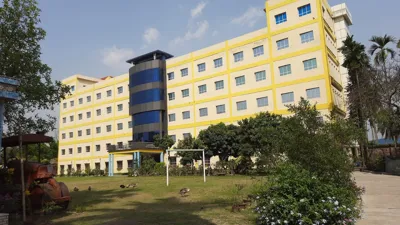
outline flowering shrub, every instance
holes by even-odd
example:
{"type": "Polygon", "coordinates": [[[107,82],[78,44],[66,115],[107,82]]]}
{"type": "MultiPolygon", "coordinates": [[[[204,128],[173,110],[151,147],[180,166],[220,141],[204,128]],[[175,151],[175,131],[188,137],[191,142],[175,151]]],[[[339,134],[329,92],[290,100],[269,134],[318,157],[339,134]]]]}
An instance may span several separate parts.
{"type": "Polygon", "coordinates": [[[257,194],[257,206],[255,210],[258,215],[257,220],[258,224],[268,224],[272,225],[285,224],[330,224],[355,224],[356,220],[360,217],[361,210],[360,197],[363,191],[355,186],[353,182],[344,182],[344,184],[338,184],[331,182],[324,181],[318,177],[315,176],[308,171],[294,165],[289,164],[285,164],[277,167],[269,178],[267,184],[257,194]]]}

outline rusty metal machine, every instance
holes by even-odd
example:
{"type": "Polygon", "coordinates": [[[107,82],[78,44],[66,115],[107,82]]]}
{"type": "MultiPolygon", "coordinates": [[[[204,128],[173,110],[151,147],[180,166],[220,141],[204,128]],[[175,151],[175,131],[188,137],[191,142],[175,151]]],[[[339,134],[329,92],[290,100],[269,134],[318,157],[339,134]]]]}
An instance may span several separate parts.
{"type": "MultiPolygon", "coordinates": [[[[32,162],[24,162],[24,171],[25,185],[26,189],[29,193],[28,197],[30,200],[31,208],[33,211],[41,209],[45,205],[49,203],[54,203],[66,209],[71,199],[69,191],[66,185],[62,182],[58,182],[54,179],[55,173],[51,165],[44,165],[40,163],[32,162]]],[[[7,168],[14,170],[13,181],[14,184],[21,184],[21,179],[20,160],[12,160],[8,162],[7,168]]]]}

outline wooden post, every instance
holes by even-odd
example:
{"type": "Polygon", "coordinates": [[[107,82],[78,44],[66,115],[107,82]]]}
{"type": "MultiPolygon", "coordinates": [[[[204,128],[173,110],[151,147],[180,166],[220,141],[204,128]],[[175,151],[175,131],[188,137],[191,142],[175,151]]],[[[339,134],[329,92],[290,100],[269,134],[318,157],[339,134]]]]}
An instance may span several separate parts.
{"type": "Polygon", "coordinates": [[[24,172],[24,167],[23,152],[22,137],[22,133],[21,126],[20,124],[19,131],[19,146],[21,153],[20,161],[21,177],[21,182],[22,198],[22,202],[23,218],[23,222],[27,221],[26,220],[26,210],[25,193],[25,189],[24,172]]]}

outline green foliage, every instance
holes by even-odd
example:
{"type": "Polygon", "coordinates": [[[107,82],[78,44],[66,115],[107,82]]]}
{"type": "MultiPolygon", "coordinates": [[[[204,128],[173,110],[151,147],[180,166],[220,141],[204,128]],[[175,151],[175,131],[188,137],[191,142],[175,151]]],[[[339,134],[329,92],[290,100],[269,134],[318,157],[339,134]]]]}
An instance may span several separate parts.
{"type": "Polygon", "coordinates": [[[12,134],[18,134],[20,126],[23,133],[32,133],[38,131],[50,131],[54,129],[56,122],[56,117],[49,115],[42,117],[35,113],[36,110],[54,110],[54,105],[58,104],[69,92],[70,88],[58,81],[54,82],[51,79],[51,70],[49,66],[41,62],[41,50],[40,43],[44,40],[46,33],[43,29],[38,26],[40,22],[39,16],[40,12],[37,1],[33,0],[3,0],[0,9],[0,74],[16,79],[20,81],[20,86],[18,89],[21,95],[20,100],[6,103],[5,118],[5,122],[8,128],[8,132],[12,134]]]}
{"type": "Polygon", "coordinates": [[[139,174],[142,175],[153,175],[154,171],[154,168],[156,164],[156,162],[153,157],[149,156],[151,155],[143,154],[143,158],[139,170],[139,174]]]}
{"type": "Polygon", "coordinates": [[[154,175],[166,175],[166,166],[164,162],[159,162],[161,163],[156,163],[154,167],[154,175]]]}
{"type": "MultiPolygon", "coordinates": [[[[197,139],[189,135],[190,136],[183,139],[184,140],[179,140],[176,148],[179,149],[201,149],[203,148],[203,144],[200,139],[197,138],[197,139]]],[[[198,151],[199,152],[177,152],[177,153],[181,158],[180,162],[183,166],[188,164],[193,165],[193,161],[196,160],[202,160],[202,152],[198,151]]],[[[205,155],[210,157],[213,154],[209,151],[205,151],[205,155]]]]}
{"type": "Polygon", "coordinates": [[[162,138],[161,135],[158,134],[153,137],[154,139],[154,144],[155,146],[160,148],[164,150],[166,150],[172,147],[175,143],[175,141],[168,135],[164,135],[162,138]]]}
{"type": "Polygon", "coordinates": [[[204,145],[206,150],[212,152],[212,155],[217,156],[218,154],[220,161],[228,161],[229,156],[237,157],[239,155],[240,145],[240,141],[238,137],[238,127],[234,125],[227,125],[223,123],[218,124],[209,126],[207,129],[203,130],[199,133],[199,138],[204,145]]]}
{"type": "Polygon", "coordinates": [[[280,138],[276,141],[277,151],[285,153],[288,161],[299,165],[303,168],[313,172],[328,180],[334,180],[338,182],[350,179],[350,174],[352,170],[352,163],[343,147],[353,145],[353,141],[358,139],[361,132],[350,122],[339,119],[334,120],[325,123],[319,119],[321,116],[315,105],[311,105],[308,101],[302,99],[298,105],[293,105],[289,106],[289,111],[295,115],[285,119],[280,126],[281,132],[280,138]]]}
{"type": "Polygon", "coordinates": [[[324,182],[318,175],[293,164],[285,164],[280,165],[274,169],[268,179],[268,181],[263,188],[257,194],[257,204],[256,211],[258,214],[258,224],[345,224],[355,224],[357,219],[360,218],[360,207],[359,200],[363,190],[356,187],[354,182],[348,182],[345,186],[337,184],[333,182],[324,182]]]}

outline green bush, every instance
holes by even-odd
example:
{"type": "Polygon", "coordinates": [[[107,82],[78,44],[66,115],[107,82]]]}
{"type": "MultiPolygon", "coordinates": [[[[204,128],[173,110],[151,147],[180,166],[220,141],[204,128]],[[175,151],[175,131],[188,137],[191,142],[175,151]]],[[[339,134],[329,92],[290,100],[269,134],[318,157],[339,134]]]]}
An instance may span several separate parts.
{"type": "Polygon", "coordinates": [[[339,185],[333,182],[326,182],[321,179],[307,170],[295,165],[286,163],[280,165],[272,171],[265,186],[257,193],[257,206],[255,210],[258,214],[257,220],[259,224],[355,224],[356,220],[360,217],[360,198],[363,190],[356,187],[354,182],[350,181],[339,185]]]}
{"type": "Polygon", "coordinates": [[[164,162],[159,162],[161,163],[156,163],[154,167],[154,175],[166,175],[166,166],[164,162]]]}
{"type": "Polygon", "coordinates": [[[383,155],[375,154],[377,155],[372,155],[366,163],[366,166],[368,170],[379,172],[384,172],[385,170],[385,159],[383,155]]]}
{"type": "Polygon", "coordinates": [[[139,169],[139,174],[142,175],[153,175],[155,164],[156,166],[156,162],[153,157],[149,156],[150,155],[143,154],[143,159],[139,169]]]}

